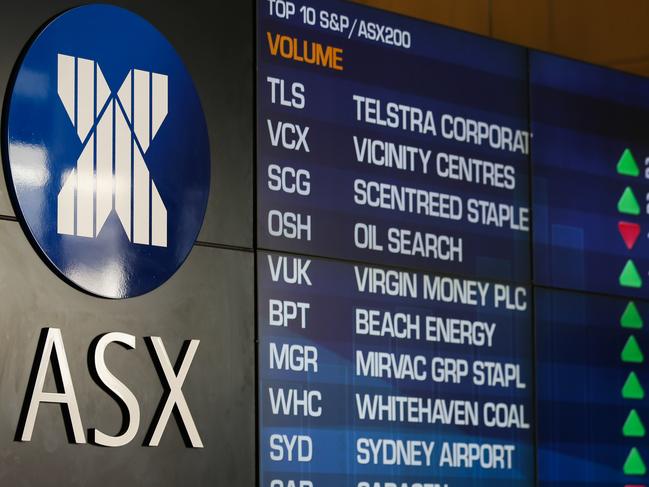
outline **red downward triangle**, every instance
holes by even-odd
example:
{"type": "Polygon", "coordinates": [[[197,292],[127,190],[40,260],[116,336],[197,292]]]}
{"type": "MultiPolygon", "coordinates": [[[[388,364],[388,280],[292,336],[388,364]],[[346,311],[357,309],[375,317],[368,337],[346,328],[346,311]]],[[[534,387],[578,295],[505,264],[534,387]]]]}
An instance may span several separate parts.
{"type": "Polygon", "coordinates": [[[640,225],[630,222],[620,221],[618,224],[618,228],[621,235],[628,249],[632,249],[634,246],[640,234],[640,225]]]}

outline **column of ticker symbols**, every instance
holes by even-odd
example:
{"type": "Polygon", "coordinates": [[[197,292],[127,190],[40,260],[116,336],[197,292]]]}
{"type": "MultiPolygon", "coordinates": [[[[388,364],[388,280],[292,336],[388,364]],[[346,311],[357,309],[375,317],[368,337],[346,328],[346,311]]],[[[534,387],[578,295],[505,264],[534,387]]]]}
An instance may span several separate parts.
{"type": "MultiPolygon", "coordinates": [[[[629,401],[631,408],[622,427],[622,433],[625,438],[635,442],[645,437],[645,428],[642,420],[635,407],[631,406],[631,401],[638,401],[644,399],[644,390],[635,371],[630,370],[621,391],[622,398],[629,401]]],[[[634,367],[644,362],[644,356],[634,333],[638,333],[643,327],[643,319],[634,301],[629,301],[620,319],[620,326],[630,333],[621,352],[620,357],[624,364],[634,367]]],[[[618,212],[626,217],[638,217],[641,212],[639,204],[632,187],[627,185],[623,191],[617,205],[618,212]]],[[[630,449],[623,466],[624,476],[644,476],[647,468],[635,443],[630,449]]],[[[619,283],[621,287],[641,288],[643,284],[642,279],[632,258],[628,257],[619,277],[619,283]]],[[[640,224],[633,221],[620,220],[617,228],[628,251],[632,251],[641,232],[640,224]]],[[[637,178],[640,174],[639,168],[632,153],[629,149],[625,149],[617,164],[617,174],[637,178]]],[[[644,487],[644,485],[628,484],[624,487],[644,487]]]]}

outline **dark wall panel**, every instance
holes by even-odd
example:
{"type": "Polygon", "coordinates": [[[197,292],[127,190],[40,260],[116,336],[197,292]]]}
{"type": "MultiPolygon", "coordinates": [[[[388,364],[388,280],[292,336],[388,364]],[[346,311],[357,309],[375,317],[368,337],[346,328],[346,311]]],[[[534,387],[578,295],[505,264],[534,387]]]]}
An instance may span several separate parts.
{"type": "MultiPolygon", "coordinates": [[[[103,300],[86,295],[67,285],[51,272],[32,249],[16,222],[0,222],[0,349],[0,486],[118,486],[148,485],[164,487],[181,485],[251,487],[255,480],[255,440],[253,254],[199,246],[195,247],[183,267],[162,287],[140,298],[117,301],[103,300]],[[137,336],[136,350],[128,350],[116,344],[110,345],[106,354],[107,368],[133,391],[140,405],[141,423],[137,437],[127,446],[113,449],[68,443],[60,407],[54,404],[41,404],[31,442],[21,443],[14,440],[41,329],[48,326],[61,329],[83,423],[85,429],[96,427],[109,434],[118,434],[122,417],[118,405],[91,378],[87,362],[90,342],[99,335],[114,330],[137,336]],[[144,336],[161,336],[171,361],[175,362],[184,340],[192,338],[202,340],[182,390],[206,448],[196,449],[186,448],[176,421],[172,415],[159,447],[142,447],[143,442],[163,392],[162,386],[144,341],[144,336]]],[[[46,390],[53,392],[55,386],[50,377],[46,390]]]]}

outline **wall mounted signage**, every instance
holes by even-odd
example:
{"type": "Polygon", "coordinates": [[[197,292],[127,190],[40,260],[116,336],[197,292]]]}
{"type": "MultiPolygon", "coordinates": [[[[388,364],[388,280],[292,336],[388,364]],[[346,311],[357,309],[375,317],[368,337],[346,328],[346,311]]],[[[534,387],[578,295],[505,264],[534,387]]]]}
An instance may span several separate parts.
{"type": "Polygon", "coordinates": [[[124,9],[106,5],[88,5],[69,10],[52,19],[35,37],[18,64],[8,97],[4,137],[5,171],[23,227],[42,256],[64,278],[86,292],[109,298],[125,298],[141,295],[161,285],[178,269],[192,248],[203,221],[209,190],[210,161],[208,137],[202,107],[190,76],[173,47],[149,22],[124,9]]]}

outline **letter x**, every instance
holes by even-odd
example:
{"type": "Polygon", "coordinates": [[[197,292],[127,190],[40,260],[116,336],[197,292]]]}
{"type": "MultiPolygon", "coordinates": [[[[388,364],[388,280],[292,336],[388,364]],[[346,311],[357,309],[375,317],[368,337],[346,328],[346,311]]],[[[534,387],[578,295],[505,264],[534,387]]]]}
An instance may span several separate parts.
{"type": "Polygon", "coordinates": [[[98,64],[92,60],[58,54],[57,92],[82,144],[82,149],[75,168],[62,176],[64,183],[57,199],[57,233],[92,238],[97,237],[111,212],[115,211],[129,240],[138,244],[167,247],[167,211],[155,183],[151,178],[144,156],[167,115],[168,109],[168,79],[166,75],[135,69],[129,71],[116,95],[111,93],[105,78],[98,64]]]}
{"type": "Polygon", "coordinates": [[[166,383],[166,400],[164,396],[160,403],[162,407],[158,409],[157,420],[151,425],[150,434],[145,442],[146,446],[158,446],[161,438],[174,407],[178,410],[179,415],[176,419],[183,428],[190,446],[194,448],[203,448],[203,444],[182,391],[182,388],[201,340],[195,340],[185,342],[184,353],[177,359],[180,363],[175,372],[161,338],[157,337],[148,337],[147,339],[152,357],[157,366],[159,374],[166,383]]]}

